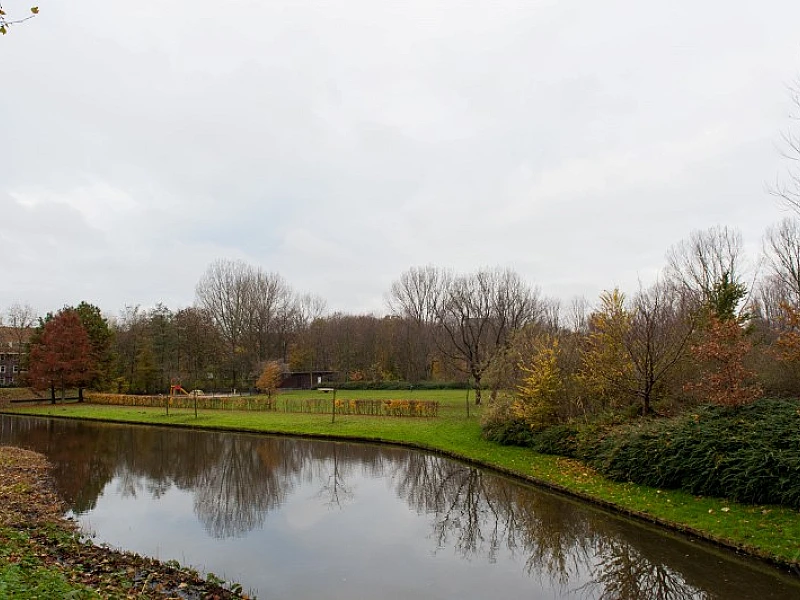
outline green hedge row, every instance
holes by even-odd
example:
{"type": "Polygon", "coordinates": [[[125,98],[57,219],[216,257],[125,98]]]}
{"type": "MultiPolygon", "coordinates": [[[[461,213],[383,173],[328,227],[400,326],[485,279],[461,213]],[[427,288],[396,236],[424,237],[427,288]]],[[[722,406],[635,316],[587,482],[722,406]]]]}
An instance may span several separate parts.
{"type": "Polygon", "coordinates": [[[800,400],[764,399],[743,407],[708,406],[672,419],[647,419],[616,427],[582,427],[558,426],[537,434],[523,432],[519,423],[484,427],[484,436],[502,443],[528,446],[539,452],[579,458],[612,480],[631,481],[652,487],[682,489],[696,495],[723,497],[750,504],[778,504],[800,509],[800,400]]]}
{"type": "Polygon", "coordinates": [[[754,504],[778,504],[800,509],[800,402],[784,400],[762,400],[747,406],[735,408],[708,407],[672,421],[654,421],[616,429],[611,435],[595,437],[591,445],[587,439],[579,450],[582,458],[611,479],[628,480],[654,487],[679,488],[697,495],[719,496],[754,504]]]}

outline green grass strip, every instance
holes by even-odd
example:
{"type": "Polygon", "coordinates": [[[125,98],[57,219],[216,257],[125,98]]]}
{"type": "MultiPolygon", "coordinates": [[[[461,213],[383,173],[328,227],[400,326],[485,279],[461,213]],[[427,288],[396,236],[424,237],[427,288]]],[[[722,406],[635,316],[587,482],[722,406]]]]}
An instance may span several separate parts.
{"type": "Polygon", "coordinates": [[[10,528],[0,528],[0,598],[43,599],[61,598],[78,600],[101,599],[98,593],[78,583],[69,582],[63,573],[52,565],[46,565],[42,562],[36,546],[30,542],[27,535],[10,528]]]}

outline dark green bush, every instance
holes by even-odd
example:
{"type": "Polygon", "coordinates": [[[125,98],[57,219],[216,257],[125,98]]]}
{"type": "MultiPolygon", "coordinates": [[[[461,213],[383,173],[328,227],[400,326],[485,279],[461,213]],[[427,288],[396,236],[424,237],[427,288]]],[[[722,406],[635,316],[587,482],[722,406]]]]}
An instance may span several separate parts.
{"type": "Polygon", "coordinates": [[[800,403],[796,400],[773,400],[759,401],[744,407],[703,407],[691,414],[668,420],[649,419],[634,424],[598,431],[593,435],[581,435],[578,456],[610,478],[621,481],[630,481],[654,487],[683,489],[694,494],[725,497],[747,503],[783,505],[800,508],[800,403]]]}
{"type": "Polygon", "coordinates": [[[539,453],[570,457],[575,457],[578,443],[578,430],[573,426],[564,424],[550,427],[536,434],[533,449],[539,453]]]}
{"type": "Polygon", "coordinates": [[[482,428],[484,438],[490,441],[505,445],[528,447],[532,447],[534,443],[534,434],[529,426],[521,420],[510,420],[485,423],[482,428]]]}
{"type": "Polygon", "coordinates": [[[570,425],[559,425],[535,433],[524,423],[504,414],[483,424],[483,437],[501,444],[529,447],[537,452],[579,458],[612,480],[633,482],[658,488],[682,489],[697,495],[723,497],[751,504],[778,504],[800,509],[800,400],[764,399],[742,407],[706,406],[673,418],[640,418],[622,423],[615,419],[606,419],[577,428],[570,425]]]}
{"type": "Polygon", "coordinates": [[[534,433],[528,424],[518,420],[510,420],[503,422],[495,422],[484,424],[483,429],[483,434],[486,439],[505,445],[510,445],[528,447],[539,453],[571,457],[575,456],[577,445],[577,430],[569,425],[557,425],[534,433]]]}

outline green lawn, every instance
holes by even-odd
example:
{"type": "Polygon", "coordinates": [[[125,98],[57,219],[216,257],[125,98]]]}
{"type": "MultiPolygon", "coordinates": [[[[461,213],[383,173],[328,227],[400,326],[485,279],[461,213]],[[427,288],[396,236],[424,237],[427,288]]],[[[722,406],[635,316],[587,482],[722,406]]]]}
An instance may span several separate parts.
{"type": "MultiPolygon", "coordinates": [[[[346,438],[393,442],[421,448],[436,450],[523,477],[614,508],[618,510],[703,536],[709,539],[785,564],[800,566],[800,513],[787,508],[743,505],[716,498],[698,498],[680,491],[660,490],[637,485],[611,482],[573,460],[538,454],[523,448],[501,446],[483,439],[480,434],[479,407],[470,404],[468,418],[464,390],[403,391],[338,391],[336,399],[398,399],[439,400],[441,407],[438,418],[409,418],[336,415],[335,423],[331,423],[331,414],[302,414],[277,411],[201,410],[196,419],[193,410],[171,408],[169,416],[160,408],[106,406],[89,404],[45,405],[15,409],[9,412],[151,424],[346,438]]],[[[320,397],[322,392],[284,392],[280,396],[301,398],[320,397]]]]}

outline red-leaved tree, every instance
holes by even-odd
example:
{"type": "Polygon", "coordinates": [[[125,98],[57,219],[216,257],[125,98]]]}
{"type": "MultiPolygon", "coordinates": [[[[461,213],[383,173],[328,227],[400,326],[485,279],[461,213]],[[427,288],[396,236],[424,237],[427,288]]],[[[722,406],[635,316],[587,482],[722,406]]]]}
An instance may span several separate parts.
{"type": "Polygon", "coordinates": [[[41,390],[49,388],[51,392],[51,400],[55,404],[55,389],[60,389],[64,398],[66,388],[71,387],[82,388],[90,382],[95,373],[95,362],[89,337],[81,322],[79,315],[74,309],[68,309],[60,312],[44,324],[41,333],[30,348],[28,377],[32,388],[41,390]]]}
{"type": "Polygon", "coordinates": [[[751,403],[762,395],[763,391],[756,381],[756,373],[745,367],[744,361],[751,348],[751,344],[739,322],[735,319],[722,319],[712,316],[701,341],[691,347],[691,353],[701,366],[701,377],[699,381],[685,385],[687,391],[695,393],[709,402],[721,405],[736,406],[751,403]]]}

